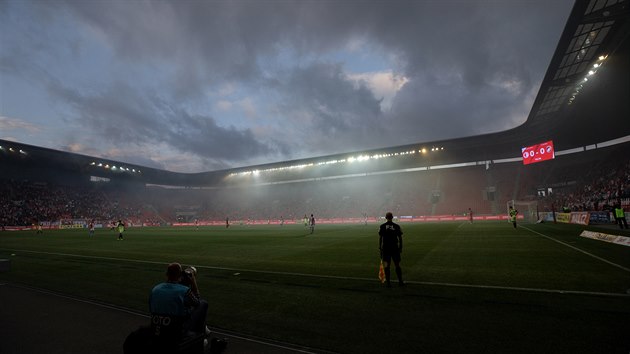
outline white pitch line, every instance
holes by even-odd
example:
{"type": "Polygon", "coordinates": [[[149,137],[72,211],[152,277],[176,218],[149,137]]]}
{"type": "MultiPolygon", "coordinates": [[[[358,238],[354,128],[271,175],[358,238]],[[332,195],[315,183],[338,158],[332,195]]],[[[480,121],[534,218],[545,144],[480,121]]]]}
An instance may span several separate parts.
{"type": "MultiPolygon", "coordinates": [[[[630,294],[580,291],[554,289],[534,288],[483,285],[467,284],[447,283],[433,282],[411,281],[407,280],[406,283],[413,284],[450,287],[489,289],[548,293],[567,294],[589,295],[619,297],[630,297],[630,294]]],[[[351,277],[313,274],[289,272],[269,271],[250,269],[243,269],[201,265],[195,265],[195,268],[220,270],[233,272],[246,273],[246,272],[253,273],[294,276],[316,278],[346,280],[376,282],[376,278],[351,277]]],[[[10,251],[54,255],[93,259],[111,260],[138,263],[167,265],[169,262],[162,262],[120,258],[96,256],[79,255],[73,254],[11,249],[4,249],[10,251]]]]}
{"type": "Polygon", "coordinates": [[[616,297],[630,297],[630,294],[616,293],[595,292],[551,289],[537,288],[514,287],[510,287],[486,285],[462,284],[450,283],[428,282],[404,281],[407,283],[413,284],[430,285],[449,287],[475,288],[480,289],[486,289],[507,290],[512,291],[535,292],[543,293],[566,294],[599,296],[616,297]]]}
{"type": "Polygon", "coordinates": [[[220,330],[212,329],[211,330],[212,333],[221,334],[221,335],[239,339],[242,340],[259,344],[261,344],[291,351],[309,354],[313,354],[316,353],[302,349],[290,347],[274,343],[271,343],[263,341],[250,338],[244,337],[230,333],[221,332],[220,330]]]}
{"type": "Polygon", "coordinates": [[[601,261],[618,268],[630,273],[630,269],[618,264],[612,262],[600,257],[593,254],[571,245],[548,236],[536,231],[523,226],[521,227],[529,231],[539,235],[545,238],[563,245],[601,261]]]}
{"type": "Polygon", "coordinates": [[[0,285],[5,286],[9,285],[13,287],[34,291],[41,293],[58,297],[65,299],[97,306],[102,308],[111,309],[129,314],[145,317],[149,318],[151,316],[141,314],[138,312],[120,307],[111,305],[104,303],[91,300],[78,298],[47,290],[23,285],[2,283],[0,285]]]}

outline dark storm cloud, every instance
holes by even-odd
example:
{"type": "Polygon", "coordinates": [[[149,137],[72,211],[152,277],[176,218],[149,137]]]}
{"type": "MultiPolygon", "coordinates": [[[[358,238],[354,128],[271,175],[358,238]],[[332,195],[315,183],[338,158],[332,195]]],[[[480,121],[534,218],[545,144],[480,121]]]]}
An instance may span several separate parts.
{"type": "Polygon", "coordinates": [[[49,90],[54,96],[71,104],[76,115],[76,120],[90,127],[118,145],[125,146],[131,144],[164,142],[183,152],[187,152],[212,159],[229,159],[240,160],[248,158],[250,154],[268,154],[272,149],[258,142],[249,130],[238,130],[232,127],[225,128],[217,126],[214,118],[207,116],[196,116],[162,98],[156,93],[143,94],[123,83],[118,82],[105,91],[87,94],[70,89],[52,81],[49,90]]]}
{"type": "Polygon", "coordinates": [[[410,80],[395,98],[392,111],[384,114],[390,130],[371,130],[380,134],[391,133],[386,139],[394,144],[463,136],[507,129],[522,123],[529,112],[530,107],[569,12],[566,2],[546,3],[543,11],[527,2],[494,2],[490,3],[452,2],[435,3],[415,2],[381,3],[358,8],[352,17],[353,29],[333,18],[321,16],[321,25],[342,37],[344,32],[348,33],[358,28],[364,29],[363,35],[400,58],[401,72],[410,80]]]}
{"type": "Polygon", "coordinates": [[[273,149],[264,144],[259,143],[249,129],[245,130],[238,130],[233,127],[225,128],[217,126],[213,118],[205,116],[193,116],[183,111],[177,112],[176,119],[171,119],[171,124],[173,124],[169,132],[169,139],[172,145],[183,151],[188,151],[203,156],[215,158],[242,160],[250,157],[253,155],[266,155],[271,153],[273,149]]]}
{"type": "Polygon", "coordinates": [[[422,3],[403,12],[397,11],[392,7],[385,10],[373,33],[381,42],[389,44],[393,51],[400,54],[403,59],[405,75],[411,80],[397,96],[393,106],[392,119],[405,128],[399,132],[405,142],[409,142],[457,137],[507,129],[524,122],[530,108],[569,12],[565,2],[547,2],[543,13],[540,7],[533,7],[527,2],[497,2],[476,4],[463,2],[444,2],[439,13],[426,12],[422,3]],[[400,20],[392,23],[385,20],[398,15],[400,20]]]}
{"type": "Polygon", "coordinates": [[[307,150],[311,153],[329,153],[333,151],[348,151],[359,145],[369,145],[373,131],[383,128],[380,103],[364,85],[351,82],[344,74],[341,65],[335,64],[316,63],[308,67],[295,69],[282,78],[275,88],[286,98],[280,107],[286,115],[295,117],[295,125],[304,127],[304,134],[300,136],[300,141],[294,143],[300,145],[300,150],[307,150]]]}
{"type": "Polygon", "coordinates": [[[527,92],[520,94],[509,94],[506,89],[498,87],[478,88],[473,93],[469,87],[455,87],[451,85],[445,85],[434,81],[429,87],[424,83],[416,84],[412,82],[400,93],[391,115],[396,117],[396,124],[408,127],[407,131],[402,129],[397,132],[401,142],[409,143],[478,134],[509,129],[522,122],[529,112],[529,106],[524,104],[527,92]]]}
{"type": "MultiPolygon", "coordinates": [[[[64,77],[58,76],[47,67],[46,63],[55,52],[46,40],[47,34],[34,25],[34,31],[27,36],[28,43],[11,42],[12,51],[4,51],[0,57],[0,70],[9,75],[17,76],[40,85],[45,88],[53,100],[64,105],[63,124],[70,128],[81,126],[87,134],[93,135],[91,142],[107,141],[115,148],[126,149],[142,144],[166,143],[182,152],[194,154],[202,158],[213,168],[226,168],[230,165],[227,161],[247,160],[253,156],[267,155],[275,148],[289,150],[279,142],[270,140],[269,145],[259,142],[249,129],[237,129],[231,126],[226,127],[218,126],[213,117],[191,114],[170,95],[177,95],[167,91],[160,93],[146,89],[142,91],[121,77],[113,77],[113,83],[81,87],[67,86],[64,77]]],[[[149,55],[161,50],[160,46],[153,46],[150,41],[143,41],[144,33],[139,33],[116,52],[121,53],[137,51],[137,55],[149,55]],[[141,42],[145,48],[137,48],[141,42]]],[[[100,21],[116,24],[125,19],[114,19],[116,12],[102,11],[103,17],[98,17],[99,9],[95,8],[91,14],[100,21]]],[[[73,151],[71,147],[79,139],[73,138],[74,133],[70,132],[59,141],[58,148],[73,151]]],[[[45,7],[37,11],[40,20],[47,21],[54,15],[45,11],[45,7]]],[[[136,32],[125,25],[114,31],[114,36],[136,32]]],[[[126,160],[145,161],[146,157],[131,157],[126,160]]],[[[103,152],[90,151],[96,156],[102,156],[103,152]]],[[[74,6],[84,2],[70,2],[74,6]]],[[[113,2],[114,8],[122,3],[113,2]]],[[[173,42],[178,43],[173,36],[173,42]]]]}
{"type": "MultiPolygon", "coordinates": [[[[132,4],[147,12],[153,24],[134,20],[138,12],[130,9],[122,13],[111,7],[98,8],[95,4],[70,1],[68,6],[86,21],[106,34],[117,53],[130,60],[173,60],[178,63],[173,80],[175,90],[174,97],[197,97],[209,82],[220,79],[249,81],[255,84],[268,84],[261,77],[259,58],[277,55],[282,45],[288,45],[299,54],[308,55],[341,47],[351,34],[363,27],[348,21],[349,16],[356,14],[355,6],[322,2],[275,2],[272,7],[269,2],[193,2],[184,7],[162,1],[147,9],[140,3],[132,4]],[[162,23],[168,30],[150,31],[155,23],[162,23]]],[[[224,153],[227,160],[242,156],[261,156],[279,153],[286,157],[299,156],[298,151],[330,153],[367,145],[373,138],[370,133],[379,125],[380,107],[370,91],[363,86],[356,88],[344,77],[340,67],[332,64],[320,63],[307,68],[294,68],[277,89],[287,96],[283,112],[308,112],[312,120],[300,123],[307,132],[294,141],[276,140],[267,142],[268,147],[257,142],[251,132],[242,134],[232,129],[212,133],[213,125],[208,126],[194,117],[183,115],[184,119],[176,123],[180,132],[190,129],[189,137],[198,139],[189,142],[177,139],[170,139],[176,145],[206,156],[204,140],[198,137],[197,129],[202,126],[208,136],[225,140],[224,149],[214,149],[216,154],[224,153]],[[241,139],[230,139],[235,134],[241,139]]],[[[379,11],[371,7],[369,18],[379,11]]],[[[291,140],[292,133],[286,132],[287,139],[291,140]]]]}
{"type": "Polygon", "coordinates": [[[208,83],[217,80],[247,80],[257,77],[261,73],[257,63],[259,57],[276,53],[284,31],[294,26],[285,20],[295,19],[295,4],[281,2],[281,6],[270,6],[268,2],[217,2],[191,1],[183,3],[162,1],[148,2],[110,2],[66,1],[68,8],[91,26],[102,32],[118,55],[131,61],[168,62],[175,66],[172,82],[179,97],[198,97],[208,83]]]}
{"type": "MultiPolygon", "coordinates": [[[[73,121],[105,133],[106,139],[118,144],[160,142],[202,158],[212,166],[235,166],[255,160],[266,161],[334,153],[470,135],[511,128],[525,120],[570,10],[570,1],[495,2],[345,1],[40,1],[29,3],[44,24],[58,16],[81,23],[112,51],[116,69],[110,82],[74,87],[60,74],[44,74],[46,86],[58,102],[70,105],[73,121]],[[267,103],[277,111],[259,114],[281,123],[252,122],[277,130],[260,135],[261,127],[237,128],[226,123],[218,124],[219,118],[190,108],[203,106],[208,93],[229,82],[278,98],[276,102],[267,103]],[[367,83],[348,78],[351,65],[325,58],[327,54],[346,49],[354,41],[364,45],[361,49],[389,62],[394,73],[408,80],[393,100],[391,109],[384,110],[367,83]],[[155,72],[158,81],[142,85],[131,73],[141,71],[155,72]]],[[[0,68],[5,72],[32,72],[32,81],[46,65],[29,51],[53,53],[46,31],[41,31],[41,36],[31,35],[24,38],[31,46],[11,43],[23,59],[8,60],[3,54],[0,68]]],[[[88,45],[67,39],[65,43],[56,43],[77,56],[85,55],[88,45]]]]}

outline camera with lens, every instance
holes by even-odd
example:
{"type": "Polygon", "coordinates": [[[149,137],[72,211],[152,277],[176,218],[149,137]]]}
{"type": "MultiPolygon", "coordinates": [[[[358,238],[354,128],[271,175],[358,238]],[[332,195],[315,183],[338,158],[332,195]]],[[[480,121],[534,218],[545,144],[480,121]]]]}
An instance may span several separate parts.
{"type": "Polygon", "coordinates": [[[190,266],[183,270],[182,277],[181,276],[180,284],[190,287],[192,283],[192,278],[196,276],[197,272],[196,268],[194,266],[190,266]]]}

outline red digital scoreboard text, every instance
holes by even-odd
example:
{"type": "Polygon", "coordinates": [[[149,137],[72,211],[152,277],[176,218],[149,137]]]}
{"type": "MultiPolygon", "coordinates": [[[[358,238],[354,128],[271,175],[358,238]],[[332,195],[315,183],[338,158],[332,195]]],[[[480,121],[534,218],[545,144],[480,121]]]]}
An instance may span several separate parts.
{"type": "Polygon", "coordinates": [[[555,158],[555,154],[553,145],[553,141],[549,141],[527,147],[522,147],[523,164],[525,165],[538,162],[549,160],[555,158]]]}

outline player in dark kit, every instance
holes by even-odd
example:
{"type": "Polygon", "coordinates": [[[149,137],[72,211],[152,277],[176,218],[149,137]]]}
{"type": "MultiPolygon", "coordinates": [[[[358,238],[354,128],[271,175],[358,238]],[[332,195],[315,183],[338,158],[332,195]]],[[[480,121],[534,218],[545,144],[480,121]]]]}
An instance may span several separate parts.
{"type": "Polygon", "coordinates": [[[310,230],[311,232],[309,233],[313,234],[314,233],[315,223],[315,219],[312,213],[310,219],[310,220],[309,224],[310,222],[310,230]]]}
{"type": "Polygon", "coordinates": [[[392,221],[394,215],[390,212],[386,212],[386,222],[380,225],[379,232],[379,248],[384,268],[386,284],[387,287],[391,287],[390,282],[390,265],[392,260],[395,265],[395,269],[400,286],[404,285],[402,274],[402,270],[400,266],[402,248],[403,244],[402,237],[403,233],[399,225],[392,221]]]}

